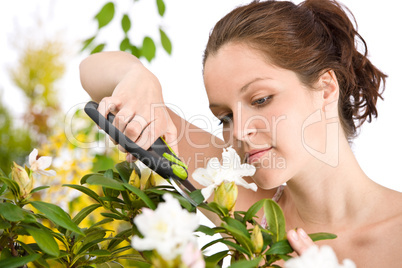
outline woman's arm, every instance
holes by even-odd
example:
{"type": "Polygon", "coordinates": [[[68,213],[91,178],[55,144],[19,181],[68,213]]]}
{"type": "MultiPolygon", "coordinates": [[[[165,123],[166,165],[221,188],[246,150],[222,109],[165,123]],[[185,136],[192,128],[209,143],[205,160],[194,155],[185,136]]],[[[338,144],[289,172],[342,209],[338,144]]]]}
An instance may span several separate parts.
{"type": "Polygon", "coordinates": [[[189,167],[189,175],[193,172],[196,167],[205,167],[208,159],[221,156],[223,141],[203,130],[191,124],[170,110],[164,105],[161,86],[157,78],[135,57],[129,53],[117,51],[118,52],[104,52],[94,54],[83,60],[80,66],[81,83],[92,99],[99,103],[99,111],[104,115],[110,112],[116,114],[114,125],[146,150],[158,137],[163,135],[168,143],[176,152],[180,152],[180,156],[189,167]]]}
{"type": "MultiPolygon", "coordinates": [[[[161,86],[157,78],[148,70],[142,64],[137,58],[125,52],[102,52],[88,56],[80,65],[81,84],[94,101],[99,102],[99,111],[104,115],[112,111],[116,116],[114,125],[144,149],[148,149],[158,137],[163,135],[174,151],[179,152],[181,160],[189,166],[188,172],[190,176],[196,168],[205,167],[209,159],[213,157],[221,158],[223,141],[207,132],[193,125],[170,110],[164,105],[161,86]]],[[[271,198],[276,190],[264,190],[260,189],[255,193],[240,186],[236,209],[245,211],[255,202],[262,198],[271,198]]],[[[190,180],[197,189],[202,187],[189,176],[190,180]]],[[[217,224],[218,220],[205,213],[213,221],[217,224]]]]}

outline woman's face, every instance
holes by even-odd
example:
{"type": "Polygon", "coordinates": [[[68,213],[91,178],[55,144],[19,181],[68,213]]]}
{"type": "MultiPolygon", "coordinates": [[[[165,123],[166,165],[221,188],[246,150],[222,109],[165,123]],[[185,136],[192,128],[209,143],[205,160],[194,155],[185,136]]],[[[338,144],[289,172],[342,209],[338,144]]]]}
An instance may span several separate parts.
{"type": "Polygon", "coordinates": [[[294,72],[280,68],[268,63],[268,60],[260,52],[245,45],[229,43],[221,48],[217,53],[208,57],[204,67],[204,79],[211,110],[216,117],[220,119],[223,125],[223,135],[226,142],[234,147],[243,159],[258,168],[253,178],[261,188],[266,189],[277,187],[292,178],[306,174],[316,167],[317,161],[310,161],[315,158],[311,153],[311,149],[319,152],[325,151],[326,135],[326,128],[325,123],[314,119],[322,109],[322,95],[320,90],[309,90],[300,81],[294,72]]]}

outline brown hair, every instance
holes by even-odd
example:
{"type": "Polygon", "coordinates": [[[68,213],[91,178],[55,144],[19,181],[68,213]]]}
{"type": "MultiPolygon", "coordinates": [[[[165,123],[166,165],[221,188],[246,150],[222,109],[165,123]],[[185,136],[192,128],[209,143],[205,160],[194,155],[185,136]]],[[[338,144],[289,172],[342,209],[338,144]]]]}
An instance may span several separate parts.
{"type": "Polygon", "coordinates": [[[367,58],[367,47],[365,42],[354,27],[345,10],[353,16],[347,8],[342,6],[334,0],[306,0],[298,5],[285,1],[266,1],[262,2],[254,1],[247,5],[236,8],[218,22],[211,33],[204,54],[203,65],[209,55],[216,53],[224,45],[230,42],[242,42],[264,53],[273,64],[295,72],[304,84],[311,87],[325,71],[333,70],[337,77],[340,89],[339,106],[339,117],[346,135],[349,139],[355,137],[357,130],[366,120],[371,121],[372,116],[377,117],[376,104],[378,97],[382,98],[380,90],[381,84],[385,85],[386,75],[376,68],[367,58]],[[358,46],[362,46],[362,52],[358,52],[358,46]]]}

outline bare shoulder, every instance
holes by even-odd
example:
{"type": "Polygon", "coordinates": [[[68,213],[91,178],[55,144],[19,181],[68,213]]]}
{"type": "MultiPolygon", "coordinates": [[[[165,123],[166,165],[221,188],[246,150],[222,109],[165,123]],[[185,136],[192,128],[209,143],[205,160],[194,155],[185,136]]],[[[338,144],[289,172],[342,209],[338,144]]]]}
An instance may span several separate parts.
{"type": "MultiPolygon", "coordinates": [[[[384,223],[393,225],[394,224],[398,224],[396,225],[402,224],[402,193],[391,189],[384,189],[382,196],[384,196],[379,200],[380,204],[380,210],[382,211],[377,211],[378,215],[384,215],[384,223]]],[[[402,231],[402,227],[400,230],[402,231]]]]}

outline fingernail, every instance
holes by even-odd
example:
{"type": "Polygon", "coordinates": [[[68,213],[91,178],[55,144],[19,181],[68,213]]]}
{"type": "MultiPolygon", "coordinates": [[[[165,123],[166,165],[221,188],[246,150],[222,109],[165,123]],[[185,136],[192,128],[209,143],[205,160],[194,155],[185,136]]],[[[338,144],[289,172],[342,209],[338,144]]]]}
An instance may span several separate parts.
{"type": "Polygon", "coordinates": [[[297,241],[299,240],[298,233],[297,235],[296,231],[292,230],[290,231],[291,233],[291,235],[294,240],[297,241]]]}
{"type": "Polygon", "coordinates": [[[301,237],[305,239],[306,238],[308,237],[307,233],[302,229],[299,229],[298,231],[301,237]]]}

